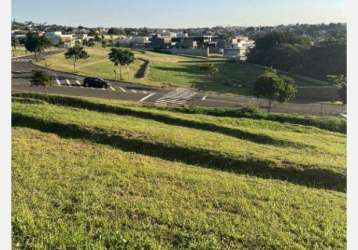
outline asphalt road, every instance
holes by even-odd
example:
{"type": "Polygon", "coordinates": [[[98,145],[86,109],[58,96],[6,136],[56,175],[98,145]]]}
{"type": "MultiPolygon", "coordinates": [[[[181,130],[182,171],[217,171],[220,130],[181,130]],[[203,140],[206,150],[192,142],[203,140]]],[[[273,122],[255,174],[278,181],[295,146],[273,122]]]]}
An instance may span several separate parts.
{"type": "MultiPolygon", "coordinates": [[[[245,96],[212,94],[187,88],[174,88],[170,87],[166,88],[146,86],[144,85],[111,81],[112,88],[108,89],[87,88],[82,86],[84,77],[72,74],[56,72],[51,70],[45,70],[55,78],[55,85],[50,87],[46,90],[49,93],[76,96],[96,97],[101,98],[127,100],[148,103],[153,103],[157,105],[190,105],[208,107],[242,107],[253,106],[263,108],[267,105],[267,101],[245,96]]],[[[17,58],[12,59],[12,93],[23,92],[46,92],[42,87],[30,87],[30,79],[32,70],[38,70],[39,67],[31,63],[32,56],[17,58]]],[[[305,114],[338,114],[344,111],[340,105],[316,103],[286,103],[273,106],[272,112],[298,113],[305,114]]],[[[47,52],[47,55],[55,53],[57,51],[47,52]]]]}

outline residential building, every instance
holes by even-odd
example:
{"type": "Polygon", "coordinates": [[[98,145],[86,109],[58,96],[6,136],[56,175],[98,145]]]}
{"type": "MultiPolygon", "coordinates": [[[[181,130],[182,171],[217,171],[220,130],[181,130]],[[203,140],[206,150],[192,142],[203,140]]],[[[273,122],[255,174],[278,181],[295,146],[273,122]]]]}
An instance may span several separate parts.
{"type": "Polygon", "coordinates": [[[166,49],[171,47],[172,45],[172,39],[169,37],[162,37],[159,35],[155,35],[150,39],[151,43],[152,44],[150,44],[153,49],[166,49]]]}
{"type": "Polygon", "coordinates": [[[56,31],[54,32],[46,32],[44,36],[48,39],[49,39],[52,44],[56,46],[69,47],[73,45],[74,40],[73,35],[63,35],[61,31],[56,31]]]}
{"type": "Polygon", "coordinates": [[[182,48],[186,49],[191,48],[197,48],[198,46],[197,47],[197,42],[192,39],[188,38],[184,39],[180,39],[177,43],[176,41],[176,47],[178,48],[182,48]]]}

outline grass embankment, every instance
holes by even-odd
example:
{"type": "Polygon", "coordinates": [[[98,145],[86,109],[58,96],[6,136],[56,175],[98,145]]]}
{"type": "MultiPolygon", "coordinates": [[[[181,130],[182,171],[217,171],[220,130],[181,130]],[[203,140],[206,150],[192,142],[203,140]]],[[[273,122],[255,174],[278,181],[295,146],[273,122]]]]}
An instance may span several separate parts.
{"type": "Polygon", "coordinates": [[[124,102],[54,96],[46,98],[36,95],[16,95],[13,104],[13,218],[13,246],[40,248],[84,248],[113,249],[143,247],[150,249],[212,249],[239,248],[256,249],[261,248],[302,249],[306,248],[335,249],[344,248],[346,239],[345,187],[346,173],[345,135],[309,126],[255,119],[242,117],[214,116],[206,114],[190,114],[178,110],[163,109],[124,102]]]}
{"type": "MultiPolygon", "coordinates": [[[[157,86],[168,86],[191,87],[201,90],[226,93],[245,94],[251,94],[252,88],[252,84],[263,71],[263,68],[255,65],[240,63],[234,63],[218,58],[213,58],[203,59],[187,56],[183,56],[152,52],[148,51],[133,51],[137,59],[129,68],[129,79],[127,68],[123,66],[123,79],[126,81],[157,86]],[[212,63],[216,65],[219,70],[216,76],[211,80],[208,76],[207,68],[203,67],[207,63],[212,63]],[[143,78],[136,77],[137,73],[145,62],[141,58],[150,61],[149,68],[149,73],[143,78]]],[[[92,57],[78,63],[77,70],[79,74],[99,77],[113,80],[115,77],[113,64],[108,59],[109,48],[97,48],[85,48],[92,57]]],[[[58,54],[49,57],[47,61],[51,68],[62,71],[72,72],[73,68],[71,60],[66,60],[63,54],[58,54]]],[[[316,83],[300,79],[296,79],[299,86],[308,85],[316,85],[316,83]]],[[[38,63],[43,66],[44,62],[38,63]]]]}

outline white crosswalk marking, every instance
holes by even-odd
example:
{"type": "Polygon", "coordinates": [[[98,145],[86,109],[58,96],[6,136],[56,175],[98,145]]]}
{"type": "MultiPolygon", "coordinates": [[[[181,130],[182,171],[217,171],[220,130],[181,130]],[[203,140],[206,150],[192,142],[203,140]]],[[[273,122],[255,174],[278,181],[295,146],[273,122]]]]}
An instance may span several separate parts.
{"type": "Polygon", "coordinates": [[[20,58],[14,58],[13,60],[12,58],[12,62],[30,62],[31,60],[32,59],[20,58]]]}
{"type": "Polygon", "coordinates": [[[78,86],[81,86],[82,85],[80,81],[78,80],[75,81],[78,86]]]}
{"type": "Polygon", "coordinates": [[[159,104],[164,104],[166,103],[183,105],[184,104],[191,100],[196,94],[197,93],[187,89],[182,89],[178,88],[178,89],[172,91],[166,94],[160,98],[154,103],[159,104]]]}
{"type": "Polygon", "coordinates": [[[135,90],[131,90],[133,93],[137,93],[137,91],[135,90]]]}
{"type": "Polygon", "coordinates": [[[118,87],[122,92],[126,92],[127,91],[123,88],[122,87],[118,87]]]}
{"type": "Polygon", "coordinates": [[[140,102],[142,102],[146,100],[152,96],[156,94],[157,93],[150,93],[150,94],[141,99],[140,102]]]}
{"type": "Polygon", "coordinates": [[[116,91],[116,89],[112,87],[109,88],[113,91],[116,91]]]}
{"type": "Polygon", "coordinates": [[[59,79],[57,78],[56,77],[56,81],[59,86],[61,85],[61,83],[59,79]]]}
{"type": "Polygon", "coordinates": [[[203,96],[201,100],[203,101],[206,100],[207,96],[203,96]]]}
{"type": "Polygon", "coordinates": [[[71,82],[67,79],[65,80],[67,85],[67,86],[71,86],[71,82]]]}

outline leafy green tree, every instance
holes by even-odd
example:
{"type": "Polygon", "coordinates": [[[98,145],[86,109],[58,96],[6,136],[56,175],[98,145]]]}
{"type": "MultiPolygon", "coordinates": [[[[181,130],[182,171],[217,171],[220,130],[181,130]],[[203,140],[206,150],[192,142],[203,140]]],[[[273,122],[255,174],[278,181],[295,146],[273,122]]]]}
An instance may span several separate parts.
{"type": "Polygon", "coordinates": [[[109,35],[123,35],[125,33],[122,29],[118,28],[113,28],[113,27],[109,29],[107,33],[109,35]]]}
{"type": "Polygon", "coordinates": [[[123,50],[119,48],[112,48],[110,53],[108,54],[109,60],[113,62],[114,64],[114,66],[119,66],[120,72],[120,78],[122,79],[122,66],[126,65],[127,66],[128,74],[128,79],[129,77],[129,70],[128,68],[130,64],[134,61],[134,53],[128,50],[123,50]]]}
{"type": "Polygon", "coordinates": [[[268,112],[270,112],[272,107],[272,102],[277,101],[281,103],[286,102],[295,96],[297,89],[295,83],[293,79],[285,76],[278,75],[276,70],[270,68],[265,70],[265,72],[260,76],[259,76],[254,85],[253,94],[258,98],[264,98],[268,100],[268,112]]]}
{"type": "Polygon", "coordinates": [[[138,31],[138,35],[141,36],[148,36],[150,33],[148,29],[149,28],[143,27],[145,28],[140,28],[138,31]]]}
{"type": "Polygon", "coordinates": [[[230,44],[231,46],[232,38],[233,40],[236,36],[234,32],[232,31],[228,31],[224,33],[223,36],[222,36],[225,41],[226,45],[225,47],[229,46],[230,44]]]}
{"type": "Polygon", "coordinates": [[[345,76],[343,75],[328,75],[327,77],[329,82],[333,83],[337,88],[338,93],[340,101],[345,105],[347,104],[347,81],[345,76]]]}
{"type": "Polygon", "coordinates": [[[43,71],[34,71],[31,77],[31,81],[30,79],[31,86],[35,86],[42,87],[44,88],[46,93],[47,93],[47,88],[52,85],[53,85],[53,80],[51,76],[47,73],[43,71]]]}
{"type": "Polygon", "coordinates": [[[346,59],[347,47],[345,39],[326,39],[325,41],[317,43],[317,41],[313,46],[308,38],[289,32],[272,32],[256,39],[256,45],[254,49],[250,50],[248,57],[248,62],[276,68],[282,70],[323,80],[326,80],[326,75],[346,75],[346,59]]]}
{"type": "Polygon", "coordinates": [[[95,42],[100,42],[101,40],[101,38],[97,33],[94,38],[95,42]]]}
{"type": "Polygon", "coordinates": [[[92,38],[87,41],[87,46],[90,47],[94,47],[95,45],[95,43],[94,38],[93,40],[92,38]]]}
{"type": "Polygon", "coordinates": [[[73,67],[75,73],[76,71],[76,64],[78,60],[84,60],[90,57],[88,53],[85,51],[83,47],[79,46],[75,46],[68,49],[65,54],[65,58],[68,59],[72,59],[73,61],[73,67]]]}
{"type": "Polygon", "coordinates": [[[13,35],[11,39],[12,52],[12,56],[15,57],[16,55],[17,44],[18,42],[17,40],[13,35]]]}
{"type": "Polygon", "coordinates": [[[256,38],[255,45],[256,43],[255,49],[258,50],[263,50],[263,51],[271,49],[275,47],[278,47],[283,44],[293,44],[305,46],[310,46],[310,40],[307,38],[296,34],[291,32],[271,32],[257,39],[256,38]]]}
{"type": "Polygon", "coordinates": [[[134,62],[134,56],[133,52],[132,52],[129,50],[123,50],[122,62],[123,64],[121,65],[125,65],[127,66],[128,80],[130,77],[129,65],[134,62]]]}
{"type": "Polygon", "coordinates": [[[106,40],[101,39],[103,40],[102,41],[101,44],[102,42],[102,47],[105,48],[106,48],[107,44],[106,40]]]}
{"type": "Polygon", "coordinates": [[[132,35],[136,30],[137,29],[131,28],[124,28],[124,31],[125,35],[132,35]]]}
{"type": "MultiPolygon", "coordinates": [[[[122,79],[121,61],[122,59],[122,50],[118,48],[112,48],[110,53],[108,55],[109,60],[113,62],[114,66],[115,67],[119,66],[120,72],[120,78],[122,79]]],[[[116,77],[117,72],[114,68],[115,78],[115,80],[117,80],[116,77]]]]}
{"type": "Polygon", "coordinates": [[[36,33],[28,33],[26,37],[25,46],[26,50],[32,53],[34,53],[35,57],[35,60],[38,61],[38,59],[42,52],[51,45],[50,39],[49,41],[45,36],[40,36],[36,33]]]}
{"type": "Polygon", "coordinates": [[[209,63],[211,64],[207,64],[203,65],[203,67],[207,72],[208,73],[208,77],[209,79],[213,79],[219,71],[219,70],[215,64],[209,63]]]}

